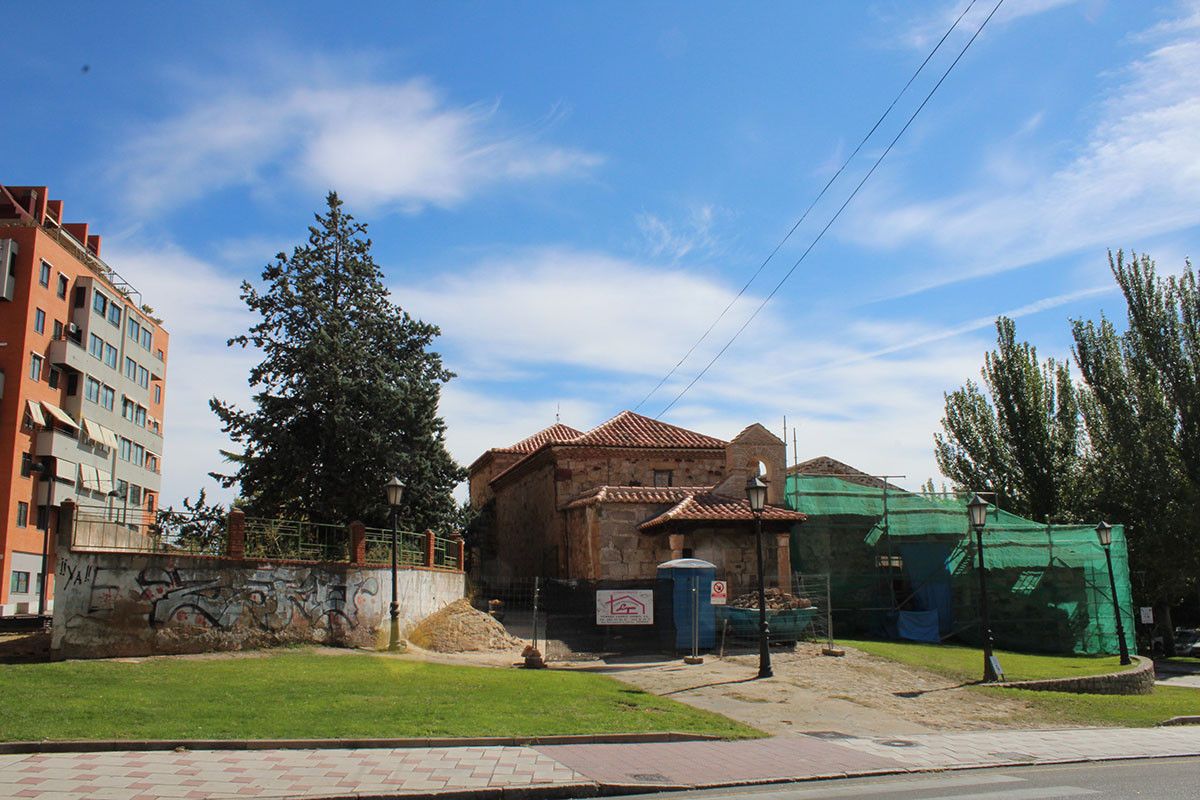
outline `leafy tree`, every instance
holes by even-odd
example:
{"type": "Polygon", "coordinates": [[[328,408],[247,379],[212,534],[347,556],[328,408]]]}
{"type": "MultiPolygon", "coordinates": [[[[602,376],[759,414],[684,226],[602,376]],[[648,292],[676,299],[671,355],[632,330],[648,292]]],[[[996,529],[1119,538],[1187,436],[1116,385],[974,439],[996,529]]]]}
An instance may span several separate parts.
{"type": "Polygon", "coordinates": [[[186,496],[182,502],[183,510],[176,510],[173,506],[159,509],[155,516],[156,535],[169,547],[191,552],[217,555],[224,554],[225,536],[228,508],[208,502],[205,490],[201,487],[195,501],[186,496]]]}
{"type": "Polygon", "coordinates": [[[255,346],[264,357],[250,372],[254,408],[246,411],[213,397],[209,404],[241,452],[224,454],[237,468],[230,475],[213,474],[224,486],[238,485],[248,513],[338,523],[360,518],[369,524],[385,524],[388,514],[383,484],[394,474],[408,483],[400,516],[405,527],[445,529],[458,515],[451,491],[466,475],[444,448],[445,423],[436,415],[441,385],[453,377],[430,347],[439,328],[415,319],[393,303],[371,254],[366,225],[344,212],[336,193],[329,193],[325,213],[318,215],[305,244],[295,247],[290,257],[281,252],[262,272],[262,289],[244,281],[240,297],[259,318],[246,334],[229,339],[229,346],[255,346]]]}
{"type": "Polygon", "coordinates": [[[1182,275],[1160,278],[1151,259],[1133,254],[1128,262],[1121,251],[1109,255],[1110,268],[1125,296],[1129,327],[1121,334],[1109,320],[1073,322],[1074,351],[1087,386],[1080,401],[1093,451],[1091,464],[1097,514],[1126,523],[1137,593],[1168,609],[1194,586],[1200,571],[1200,549],[1197,545],[1200,492],[1200,304],[1196,273],[1189,261],[1182,275]]]}
{"type": "Polygon", "coordinates": [[[1034,346],[1016,341],[1014,321],[1001,316],[997,321],[997,350],[987,353],[982,371],[983,387],[970,380],[961,388],[945,396],[946,408],[941,434],[935,434],[935,455],[940,470],[960,488],[995,492],[997,502],[1007,509],[1037,520],[1060,520],[1073,517],[1079,503],[1078,489],[1083,472],[1083,442],[1078,401],[1068,365],[1049,359],[1040,364],[1034,346]]]}

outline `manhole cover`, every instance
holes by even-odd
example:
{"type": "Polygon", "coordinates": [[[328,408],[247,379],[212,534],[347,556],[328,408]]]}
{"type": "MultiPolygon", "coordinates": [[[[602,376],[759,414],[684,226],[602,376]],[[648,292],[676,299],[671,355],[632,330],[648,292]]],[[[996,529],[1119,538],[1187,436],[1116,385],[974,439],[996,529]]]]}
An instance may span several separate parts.
{"type": "Polygon", "coordinates": [[[803,731],[801,734],[816,738],[832,740],[837,739],[844,739],[857,738],[851,735],[835,731],[803,731]]]}
{"type": "Polygon", "coordinates": [[[917,746],[917,742],[900,739],[892,739],[888,740],[881,740],[879,743],[885,746],[900,748],[917,746]]]}
{"type": "Polygon", "coordinates": [[[656,773],[648,773],[646,774],[631,774],[628,776],[639,782],[662,783],[669,783],[669,779],[664,775],[656,773]]]}

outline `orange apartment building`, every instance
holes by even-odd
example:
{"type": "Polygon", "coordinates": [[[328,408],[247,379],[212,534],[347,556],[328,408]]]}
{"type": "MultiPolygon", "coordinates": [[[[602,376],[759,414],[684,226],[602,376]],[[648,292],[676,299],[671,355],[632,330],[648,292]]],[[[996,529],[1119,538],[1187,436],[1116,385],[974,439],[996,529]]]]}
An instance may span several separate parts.
{"type": "Polygon", "coordinates": [[[138,292],[101,259],[101,236],[90,234],[87,223],[64,223],[62,200],[50,200],[46,187],[0,185],[0,509],[0,617],[48,612],[53,605],[54,530],[63,500],[69,499],[116,527],[138,532],[157,506],[160,483],[168,335],[138,292]]]}

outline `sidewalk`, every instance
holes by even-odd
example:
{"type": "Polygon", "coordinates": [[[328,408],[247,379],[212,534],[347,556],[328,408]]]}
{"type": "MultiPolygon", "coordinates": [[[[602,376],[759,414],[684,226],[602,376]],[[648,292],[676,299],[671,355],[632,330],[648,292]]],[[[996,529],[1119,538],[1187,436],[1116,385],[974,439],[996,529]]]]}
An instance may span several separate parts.
{"type": "Polygon", "coordinates": [[[900,739],[850,737],[836,732],[812,732],[752,741],[373,749],[77,753],[0,755],[0,797],[52,800],[158,800],[162,798],[309,798],[426,797],[439,794],[499,800],[536,797],[581,797],[672,788],[697,788],[913,771],[1128,758],[1200,755],[1200,727],[1031,731],[1014,730],[910,735],[900,739]]]}

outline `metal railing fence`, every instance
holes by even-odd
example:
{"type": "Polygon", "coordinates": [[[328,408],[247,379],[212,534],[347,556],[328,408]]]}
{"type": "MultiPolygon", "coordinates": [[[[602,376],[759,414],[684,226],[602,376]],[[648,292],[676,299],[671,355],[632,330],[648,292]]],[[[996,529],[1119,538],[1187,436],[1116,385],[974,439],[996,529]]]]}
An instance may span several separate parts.
{"type": "Polygon", "coordinates": [[[318,561],[345,561],[349,559],[349,534],[346,526],[293,520],[246,517],[244,526],[245,536],[245,557],[318,561]]]}

